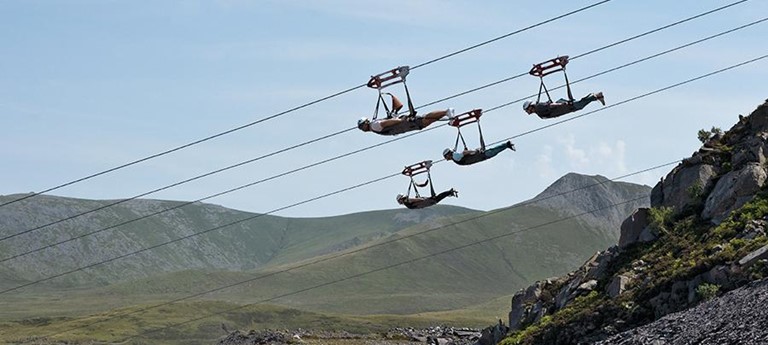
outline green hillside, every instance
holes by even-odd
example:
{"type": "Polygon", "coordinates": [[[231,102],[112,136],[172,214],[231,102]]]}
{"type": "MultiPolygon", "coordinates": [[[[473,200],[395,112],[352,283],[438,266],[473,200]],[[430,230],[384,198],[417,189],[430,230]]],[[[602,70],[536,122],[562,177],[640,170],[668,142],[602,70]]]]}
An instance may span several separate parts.
{"type": "MultiPolygon", "coordinates": [[[[203,297],[210,302],[185,302],[178,306],[167,306],[132,315],[126,320],[110,321],[85,334],[103,340],[117,340],[111,335],[98,335],[105,329],[122,330],[114,334],[131,334],[141,327],[166,324],[171,321],[189,319],[191,315],[200,316],[240,305],[265,301],[304,310],[288,320],[275,321],[281,328],[316,327],[338,327],[348,330],[373,330],[387,326],[451,323],[478,326],[498,318],[502,312],[496,302],[533,280],[562,273],[579,265],[602,241],[590,228],[579,222],[568,221],[537,228],[533,227],[562,218],[553,211],[532,206],[514,208],[440,229],[437,221],[427,225],[411,227],[387,238],[372,242],[369,246],[398,237],[412,237],[260,280],[203,297]],[[520,233],[445,254],[293,295],[272,300],[274,296],[284,295],[460,246],[513,232],[520,233]],[[372,325],[369,318],[329,317],[319,314],[358,315],[384,314],[372,325]],[[416,235],[430,229],[438,229],[421,235],[416,235]]],[[[40,299],[12,301],[18,307],[10,320],[51,318],[44,327],[29,331],[31,335],[50,329],[65,329],[77,324],[77,313],[66,312],[75,309],[96,315],[100,303],[131,305],[141,302],[150,304],[174,298],[291,268],[287,265],[254,272],[229,272],[183,271],[90,290],[81,290],[61,294],[68,296],[65,302],[54,303],[54,307],[40,303],[40,299]]],[[[239,312],[191,323],[173,332],[188,339],[198,331],[216,329],[223,322],[240,329],[261,329],[275,324],[253,322],[261,315],[257,311],[239,312]]],[[[451,224],[478,216],[465,215],[441,219],[439,224],[451,224]]],[[[20,327],[8,320],[5,327],[20,327]]],[[[174,334],[165,334],[163,339],[175,339],[174,334]]],[[[98,315],[86,320],[97,320],[98,315]]],[[[78,339],[76,335],[65,339],[78,339]]]]}
{"type": "MultiPolygon", "coordinates": [[[[465,323],[500,319],[500,308],[488,303],[510,295],[535,280],[562,274],[579,266],[597,250],[613,244],[619,230],[616,222],[573,215],[582,213],[582,200],[592,207],[603,208],[632,193],[648,193],[649,187],[611,182],[602,177],[570,174],[546,189],[552,198],[539,195],[540,201],[487,212],[444,206],[415,211],[402,209],[378,211],[332,217],[295,219],[267,216],[158,249],[69,277],[64,284],[42,284],[5,294],[0,319],[12,328],[23,320],[46,319],[45,328],[57,328],[76,319],[135,308],[139,305],[152,305],[216,290],[184,301],[180,305],[225,305],[272,304],[318,314],[376,316],[398,320],[414,314],[424,321],[461,320],[465,323]]],[[[15,279],[32,279],[88,262],[140,248],[255,215],[210,205],[195,204],[97,236],[75,241],[62,250],[5,262],[0,272],[15,279]]],[[[6,234],[60,217],[65,213],[97,207],[108,202],[49,197],[41,197],[5,210],[2,229],[6,234]]],[[[94,229],[179,204],[166,201],[136,200],[74,222],[83,228],[94,229]]],[[[163,310],[168,321],[206,315],[208,306],[189,313],[165,306],[129,316],[114,327],[128,331],[157,324],[156,314],[163,310]]],[[[20,236],[2,245],[12,254],[44,242],[67,237],[84,230],[62,223],[36,236],[20,236]]],[[[607,219],[624,219],[630,210],[648,203],[640,202],[604,211],[607,219]]],[[[230,319],[232,328],[246,329],[254,327],[249,316],[230,319]]],[[[91,331],[92,339],[106,341],[113,338],[102,333],[109,325],[91,331]]],[[[164,335],[168,341],[184,338],[176,331],[164,335]]],[[[283,328],[301,327],[296,322],[285,321],[283,328]]],[[[42,335],[45,329],[41,328],[28,334],[42,335]]]]}
{"type": "Polygon", "coordinates": [[[102,293],[119,295],[190,294],[240,282],[264,275],[270,276],[204,297],[242,303],[257,303],[263,300],[314,311],[350,314],[403,314],[464,308],[500,295],[507,295],[535,280],[564,273],[578,266],[599,247],[606,245],[606,241],[583,223],[571,220],[538,227],[563,217],[553,211],[532,206],[513,208],[485,216],[470,215],[445,218],[428,226],[415,226],[362,247],[338,258],[322,257],[307,261],[323,261],[300,269],[291,269],[296,265],[288,265],[245,273],[185,271],[110,286],[102,293]],[[394,267],[371,274],[272,301],[276,297],[389,266],[394,267]],[[504,237],[441,255],[428,257],[436,253],[499,236],[504,237]]]}
{"type": "MultiPolygon", "coordinates": [[[[11,275],[19,279],[36,280],[61,272],[143,249],[197,233],[220,227],[216,230],[91,269],[84,273],[75,273],[51,282],[57,286],[71,287],[127,281],[164,273],[193,269],[242,271],[305,259],[359,245],[428,219],[448,215],[475,212],[466,208],[444,206],[423,210],[390,210],[324,218],[288,218],[242,212],[213,205],[195,203],[78,239],[59,246],[0,263],[0,274],[11,275]],[[245,219],[249,220],[229,226],[225,226],[245,219]]],[[[5,258],[37,249],[47,244],[61,242],[77,236],[107,228],[178,206],[180,202],[150,200],[133,200],[0,242],[0,257],[5,258]]],[[[0,208],[0,235],[8,236],[108,205],[115,201],[99,201],[42,196],[0,208]]],[[[0,197],[0,203],[17,198],[18,196],[0,197]]]]}
{"type": "MultiPolygon", "coordinates": [[[[255,301],[270,298],[280,293],[295,291],[390,266],[407,263],[350,280],[280,299],[278,303],[319,311],[358,314],[392,313],[401,314],[461,308],[500,295],[507,295],[535,280],[563,273],[576,267],[605,242],[580,222],[563,222],[527,231],[527,229],[558,219],[559,215],[549,210],[528,206],[513,209],[462,223],[390,243],[251,284],[241,290],[243,301],[255,301]],[[436,253],[518,231],[524,232],[431,257],[436,253]]],[[[400,232],[392,237],[403,237],[426,231],[429,226],[416,226],[400,232]]],[[[460,216],[442,220],[444,225],[468,218],[460,216]]]]}

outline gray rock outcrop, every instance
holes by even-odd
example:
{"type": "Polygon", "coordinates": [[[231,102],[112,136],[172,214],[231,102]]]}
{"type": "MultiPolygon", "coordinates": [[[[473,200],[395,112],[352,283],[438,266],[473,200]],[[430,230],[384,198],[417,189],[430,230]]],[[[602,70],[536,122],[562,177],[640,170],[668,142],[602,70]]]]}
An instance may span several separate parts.
{"type": "Polygon", "coordinates": [[[763,166],[757,163],[748,163],[742,169],[730,172],[721,177],[706,200],[704,209],[701,216],[706,219],[711,219],[714,223],[718,224],[733,210],[740,207],[754,196],[764,185],[768,176],[763,166]]]}
{"type": "Polygon", "coordinates": [[[634,243],[639,242],[646,242],[654,240],[655,238],[649,226],[649,220],[648,216],[649,210],[648,208],[639,208],[629,217],[622,223],[621,228],[619,242],[619,247],[625,248],[634,243]]]}
{"type": "Polygon", "coordinates": [[[619,250],[617,245],[602,252],[597,252],[576,271],[562,278],[539,281],[525,289],[520,290],[513,296],[509,316],[509,326],[512,331],[522,329],[526,326],[539,321],[543,316],[551,314],[565,307],[577,297],[585,295],[598,288],[600,280],[606,279],[608,268],[612,261],[618,254],[619,250]]]}
{"type": "Polygon", "coordinates": [[[675,215],[688,210],[700,210],[702,218],[711,220],[713,224],[718,224],[728,216],[730,212],[748,202],[765,185],[768,178],[768,171],[765,166],[768,159],[768,102],[759,106],[748,118],[741,116],[739,122],[735,125],[723,136],[716,136],[708,141],[696,152],[675,168],[651,190],[651,207],[670,207],[675,215]]]}
{"type": "MultiPolygon", "coordinates": [[[[652,206],[660,206],[671,207],[676,214],[681,212],[687,207],[692,206],[699,202],[698,195],[695,191],[706,191],[712,188],[714,181],[718,174],[718,170],[714,165],[702,164],[687,166],[683,164],[672,170],[658,185],[662,196],[661,200],[657,200],[658,204],[652,204],[652,206]]],[[[658,195],[659,190],[655,191],[658,195]]]]}
{"type": "Polygon", "coordinates": [[[611,297],[611,298],[615,298],[621,295],[626,289],[631,280],[631,278],[627,276],[623,275],[619,275],[614,277],[609,285],[607,286],[606,291],[607,295],[611,297]]]}
{"type": "Polygon", "coordinates": [[[768,244],[750,253],[741,259],[739,260],[738,264],[743,267],[748,267],[761,260],[768,258],[768,244]]]}

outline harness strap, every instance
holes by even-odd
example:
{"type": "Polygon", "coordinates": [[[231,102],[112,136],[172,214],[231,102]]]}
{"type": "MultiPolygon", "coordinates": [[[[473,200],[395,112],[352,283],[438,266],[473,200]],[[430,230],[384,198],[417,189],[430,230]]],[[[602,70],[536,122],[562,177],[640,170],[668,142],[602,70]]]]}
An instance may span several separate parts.
{"type": "Polygon", "coordinates": [[[387,118],[391,118],[391,112],[389,108],[386,103],[385,99],[383,98],[383,94],[380,89],[379,90],[378,89],[379,95],[378,99],[372,119],[375,120],[377,117],[380,106],[382,104],[384,108],[387,115],[387,118]]]}
{"type": "Polygon", "coordinates": [[[572,102],[575,100],[572,94],[570,85],[567,74],[564,66],[563,68],[563,72],[565,79],[566,84],[567,94],[569,98],[570,102],[572,102]]]}
{"type": "Polygon", "coordinates": [[[484,152],[486,147],[482,131],[481,127],[479,123],[479,118],[477,122],[478,126],[479,136],[481,146],[480,148],[482,152],[484,152]]]}
{"type": "Polygon", "coordinates": [[[457,151],[459,142],[460,139],[464,147],[464,150],[467,150],[468,148],[462,133],[461,134],[460,128],[457,127],[458,134],[456,140],[454,147],[454,151],[457,151]]]}
{"type": "Polygon", "coordinates": [[[403,77],[403,83],[406,93],[407,100],[409,111],[409,116],[415,116],[417,112],[416,111],[411,98],[405,79],[405,77],[403,77]]]}
{"type": "Polygon", "coordinates": [[[411,189],[413,189],[415,197],[419,198],[420,196],[419,192],[418,191],[417,185],[413,178],[414,177],[411,177],[411,181],[408,188],[408,191],[406,195],[407,197],[411,197],[410,196],[411,189]]]}
{"type": "Polygon", "coordinates": [[[541,97],[541,93],[542,89],[546,94],[549,101],[549,102],[553,102],[553,101],[544,82],[543,77],[540,77],[541,82],[540,83],[539,94],[537,98],[537,103],[538,103],[541,97]]]}
{"type": "Polygon", "coordinates": [[[427,175],[428,179],[427,182],[429,182],[430,188],[431,196],[433,199],[436,195],[436,192],[435,192],[431,178],[431,174],[429,170],[427,171],[427,175]]]}

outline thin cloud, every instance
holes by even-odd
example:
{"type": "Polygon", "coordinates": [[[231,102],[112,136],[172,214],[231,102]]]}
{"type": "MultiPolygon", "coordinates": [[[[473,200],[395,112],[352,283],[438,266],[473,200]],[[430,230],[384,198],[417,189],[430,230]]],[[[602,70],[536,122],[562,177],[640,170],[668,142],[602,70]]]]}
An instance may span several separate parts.
{"type": "Polygon", "coordinates": [[[572,169],[581,170],[590,165],[590,161],[585,150],[577,148],[575,145],[575,137],[572,133],[565,138],[559,141],[563,147],[565,156],[566,156],[572,169]]]}
{"type": "Polygon", "coordinates": [[[538,172],[541,179],[548,180],[552,179],[556,176],[554,168],[552,164],[553,160],[552,156],[554,151],[552,146],[546,144],[542,149],[542,153],[538,155],[534,164],[538,172]]]}

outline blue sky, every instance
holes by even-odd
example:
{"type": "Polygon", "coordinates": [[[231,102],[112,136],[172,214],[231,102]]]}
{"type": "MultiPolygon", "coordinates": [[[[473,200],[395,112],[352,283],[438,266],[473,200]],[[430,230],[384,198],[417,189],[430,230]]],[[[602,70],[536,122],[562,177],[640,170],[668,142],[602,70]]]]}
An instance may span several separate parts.
{"type": "MultiPolygon", "coordinates": [[[[38,191],[221,132],[366,82],[369,76],[400,65],[416,65],[589,4],[585,1],[550,1],[545,9],[539,1],[272,1],[6,1],[0,2],[0,145],[0,195],[38,191]]],[[[433,177],[437,189],[457,188],[460,197],[446,203],[487,211],[531,198],[568,171],[614,177],[689,156],[699,147],[696,130],[716,126],[726,129],[765,100],[766,60],[686,85],[515,139],[518,152],[507,152],[473,167],[459,167],[445,162],[434,166],[433,177]]],[[[412,71],[408,83],[416,106],[528,71],[532,64],[563,54],[573,56],[727,4],[731,1],[614,1],[412,71]]],[[[132,196],[354,126],[358,118],[372,114],[376,92],[362,87],[348,94],[142,164],[54,191],[54,195],[98,199],[118,199],[132,196]]],[[[426,159],[439,159],[442,149],[453,145],[455,130],[444,127],[206,201],[252,212],[265,212],[401,171],[402,167],[426,159]]],[[[764,23],[572,86],[575,97],[602,90],[608,103],[617,102],[768,53],[763,42],[768,35],[768,24],[764,23]]],[[[767,2],[754,0],[571,62],[567,68],[572,81],[763,18],[768,12],[767,2]]],[[[150,196],[157,199],[194,200],[391,139],[369,133],[354,131],[150,196]]],[[[399,207],[393,198],[407,189],[408,179],[399,176],[277,213],[281,215],[311,217],[399,207]]],[[[453,106],[459,113],[476,108],[490,108],[536,93],[539,80],[528,76],[422,109],[421,113],[453,106]]],[[[484,115],[482,122],[486,141],[494,142],[552,123],[525,114],[518,103],[484,115]]],[[[670,168],[633,177],[630,181],[652,185],[670,168]]],[[[592,103],[584,112],[601,107],[592,103]]],[[[555,76],[549,85],[560,85],[555,76]]]]}

